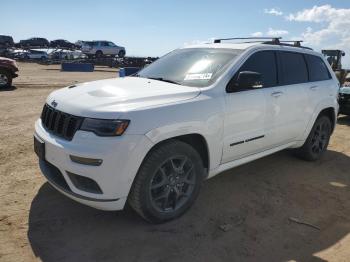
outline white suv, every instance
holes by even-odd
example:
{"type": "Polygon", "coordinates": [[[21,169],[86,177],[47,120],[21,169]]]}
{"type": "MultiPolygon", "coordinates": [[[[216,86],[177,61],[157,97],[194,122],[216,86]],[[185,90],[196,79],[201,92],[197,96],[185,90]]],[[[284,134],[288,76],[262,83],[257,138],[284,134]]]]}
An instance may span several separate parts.
{"type": "Polygon", "coordinates": [[[176,50],[164,56],[132,77],[96,81],[70,86],[53,92],[48,97],[40,118],[35,124],[34,147],[39,159],[41,170],[52,186],[65,195],[81,203],[103,210],[122,210],[127,202],[146,220],[156,223],[167,221],[181,215],[191,206],[199,192],[202,181],[226,170],[287,148],[294,148],[301,157],[307,160],[317,160],[326,149],[335,124],[338,111],[338,81],[322,55],[306,48],[289,46],[281,43],[268,42],[239,44],[225,43],[202,44],[176,50]]]}
{"type": "Polygon", "coordinates": [[[110,41],[84,41],[86,42],[82,42],[82,46],[81,48],[82,52],[88,56],[94,56],[98,57],[109,56],[113,56],[124,57],[126,53],[125,48],[121,46],[117,46],[117,45],[110,41]]]}

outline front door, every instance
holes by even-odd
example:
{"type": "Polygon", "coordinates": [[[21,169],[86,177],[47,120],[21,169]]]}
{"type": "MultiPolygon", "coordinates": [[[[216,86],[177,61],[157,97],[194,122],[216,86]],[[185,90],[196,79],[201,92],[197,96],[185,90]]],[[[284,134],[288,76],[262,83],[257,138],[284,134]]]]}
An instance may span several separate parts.
{"type": "Polygon", "coordinates": [[[258,51],[250,56],[243,64],[239,70],[233,76],[229,84],[236,81],[240,72],[255,72],[260,74],[262,78],[262,86],[248,89],[243,89],[237,86],[237,90],[232,89],[226,96],[226,104],[224,130],[224,146],[223,150],[222,163],[226,163],[253,154],[263,151],[268,148],[266,137],[267,118],[266,113],[267,109],[266,94],[277,82],[277,75],[276,56],[273,51],[258,51]]]}

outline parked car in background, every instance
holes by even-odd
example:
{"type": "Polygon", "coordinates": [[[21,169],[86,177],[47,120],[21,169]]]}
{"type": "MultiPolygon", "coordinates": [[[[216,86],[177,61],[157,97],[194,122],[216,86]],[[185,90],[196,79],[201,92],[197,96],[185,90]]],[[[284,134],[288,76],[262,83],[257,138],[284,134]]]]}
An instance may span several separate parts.
{"type": "Polygon", "coordinates": [[[12,37],[11,36],[1,35],[0,36],[0,47],[12,47],[14,46],[14,42],[12,37]]]}
{"type": "Polygon", "coordinates": [[[300,46],[300,42],[292,45],[277,41],[254,43],[219,43],[195,45],[173,51],[154,62],[131,77],[108,79],[70,86],[53,92],[48,96],[40,118],[35,122],[34,149],[38,156],[41,170],[52,186],[63,194],[81,203],[104,210],[121,210],[128,203],[141,216],[152,223],[160,223],[179,217],[193,204],[201,188],[202,181],[232,168],[288,148],[293,148],[302,159],[313,161],[319,159],[327,149],[330,137],[335,127],[338,110],[338,81],[330,66],[321,54],[300,46]]]}
{"type": "Polygon", "coordinates": [[[341,114],[350,115],[350,74],[349,72],[346,76],[344,85],[340,88],[339,95],[339,113],[341,114]]]}
{"type": "Polygon", "coordinates": [[[73,50],[75,51],[67,50],[61,50],[63,51],[58,51],[52,52],[49,56],[49,58],[54,59],[63,59],[67,60],[80,59],[84,59],[88,57],[79,50],[73,50]]]}
{"type": "Polygon", "coordinates": [[[16,72],[18,71],[18,67],[15,60],[10,59],[8,58],[0,57],[0,88],[9,87],[12,85],[12,79],[18,76],[16,72]]]}
{"type": "Polygon", "coordinates": [[[48,54],[44,51],[32,50],[26,50],[20,54],[20,58],[25,59],[43,60],[46,60],[48,58],[48,54]]]}
{"type": "Polygon", "coordinates": [[[82,45],[81,49],[83,53],[84,53],[90,57],[93,56],[98,57],[109,56],[113,56],[124,57],[126,53],[126,52],[125,48],[121,46],[117,46],[117,45],[110,41],[85,41],[81,43],[82,45]]]}
{"type": "Polygon", "coordinates": [[[85,41],[81,40],[79,40],[74,43],[76,46],[76,47],[80,49],[85,41]]]}
{"type": "Polygon", "coordinates": [[[56,39],[58,40],[54,40],[50,42],[50,47],[53,48],[58,48],[75,49],[76,47],[76,45],[66,40],[62,39],[56,39]]]}
{"type": "Polygon", "coordinates": [[[34,37],[35,38],[31,38],[24,40],[20,40],[19,45],[19,46],[24,48],[27,47],[49,47],[50,44],[48,40],[44,38],[40,38],[34,37]]]}

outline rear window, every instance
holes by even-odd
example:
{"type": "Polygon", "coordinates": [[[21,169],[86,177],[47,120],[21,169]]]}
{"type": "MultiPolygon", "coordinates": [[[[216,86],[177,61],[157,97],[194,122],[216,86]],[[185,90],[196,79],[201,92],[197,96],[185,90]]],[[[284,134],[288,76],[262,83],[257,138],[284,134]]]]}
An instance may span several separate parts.
{"type": "Polygon", "coordinates": [[[307,68],[303,54],[299,53],[287,52],[279,52],[280,56],[282,76],[281,79],[283,85],[289,85],[303,83],[308,82],[308,73],[307,68]]]}
{"type": "Polygon", "coordinates": [[[305,55],[309,71],[309,80],[312,81],[318,81],[327,80],[331,78],[331,76],[326,65],[323,60],[319,57],[312,55],[305,55]]]}

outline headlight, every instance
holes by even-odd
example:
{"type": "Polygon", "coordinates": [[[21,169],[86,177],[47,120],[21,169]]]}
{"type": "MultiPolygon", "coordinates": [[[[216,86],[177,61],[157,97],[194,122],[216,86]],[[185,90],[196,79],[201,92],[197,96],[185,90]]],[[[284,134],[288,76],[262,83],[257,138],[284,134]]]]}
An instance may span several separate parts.
{"type": "Polygon", "coordinates": [[[130,120],[111,120],[99,119],[85,118],[80,129],[80,130],[89,131],[94,133],[99,136],[120,136],[124,133],[128,126],[130,122],[130,120]]]}

